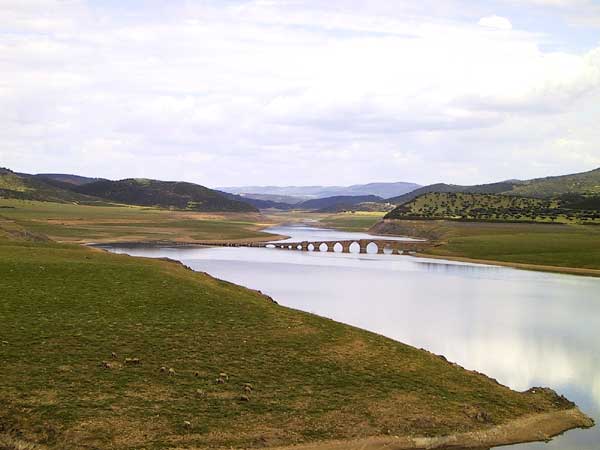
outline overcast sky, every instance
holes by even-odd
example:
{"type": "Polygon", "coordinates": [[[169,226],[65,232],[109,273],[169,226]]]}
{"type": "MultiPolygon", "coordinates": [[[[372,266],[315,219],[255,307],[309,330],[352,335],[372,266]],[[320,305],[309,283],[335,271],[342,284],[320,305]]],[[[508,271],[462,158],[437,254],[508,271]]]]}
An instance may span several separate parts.
{"type": "Polygon", "coordinates": [[[204,1],[78,0],[0,0],[0,165],[24,172],[63,172],[112,178],[139,177],[185,180],[212,186],[252,184],[351,184],[375,181],[448,182],[466,184],[582,171],[600,167],[600,3],[596,0],[327,0],[208,0],[204,1]]]}

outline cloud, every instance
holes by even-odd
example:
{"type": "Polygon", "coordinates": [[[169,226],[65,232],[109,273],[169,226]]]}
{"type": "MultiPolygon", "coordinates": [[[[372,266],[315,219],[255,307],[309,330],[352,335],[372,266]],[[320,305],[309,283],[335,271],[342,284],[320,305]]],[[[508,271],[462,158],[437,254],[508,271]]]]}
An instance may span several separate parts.
{"type": "Polygon", "coordinates": [[[117,11],[110,4],[40,0],[34,9],[19,2],[5,3],[0,11],[0,120],[0,161],[22,171],[68,171],[110,177],[141,176],[188,179],[210,185],[274,183],[352,183],[374,180],[452,181],[458,183],[481,182],[496,179],[545,175],[537,162],[543,149],[554,149],[542,167],[549,171],[582,170],[599,157],[600,139],[592,124],[600,93],[600,50],[577,52],[543,50],[541,34],[507,27],[499,16],[486,16],[482,27],[474,24],[487,13],[475,8],[464,17],[459,0],[449,2],[444,15],[426,2],[419,6],[412,2],[337,2],[297,1],[173,2],[168,8],[139,10],[123,4],[117,11]],[[576,147],[556,144],[560,138],[585,143],[576,147]],[[565,166],[559,152],[578,152],[565,166]]]}
{"type": "Polygon", "coordinates": [[[491,15],[493,16],[488,16],[484,17],[479,20],[478,24],[485,27],[494,28],[502,30],[512,30],[512,24],[507,18],[495,15],[491,15]]]}

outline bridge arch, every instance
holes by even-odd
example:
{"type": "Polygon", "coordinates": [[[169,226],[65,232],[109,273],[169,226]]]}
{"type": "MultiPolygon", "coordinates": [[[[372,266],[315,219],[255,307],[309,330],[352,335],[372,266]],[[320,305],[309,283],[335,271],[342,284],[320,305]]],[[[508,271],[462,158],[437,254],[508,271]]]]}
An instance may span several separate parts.
{"type": "Polygon", "coordinates": [[[390,244],[385,244],[383,248],[383,253],[387,255],[390,255],[394,253],[394,249],[393,248],[390,244]]]}
{"type": "Polygon", "coordinates": [[[352,253],[360,253],[361,248],[359,243],[355,241],[349,245],[349,252],[352,253]]]}
{"type": "Polygon", "coordinates": [[[272,249],[276,248],[276,245],[274,244],[268,244],[264,247],[272,249]]]}
{"type": "Polygon", "coordinates": [[[315,250],[315,246],[311,243],[309,245],[308,243],[307,250],[309,251],[313,251],[315,250]]]}
{"type": "Polygon", "coordinates": [[[318,247],[319,251],[322,252],[328,252],[329,248],[328,244],[326,243],[321,243],[318,247]]]}
{"type": "Polygon", "coordinates": [[[377,254],[379,250],[379,246],[374,242],[369,242],[366,247],[366,253],[371,254],[377,254]]]}
{"type": "Polygon", "coordinates": [[[296,247],[297,250],[302,250],[302,248],[303,248],[301,244],[298,244],[296,247]]]}
{"type": "Polygon", "coordinates": [[[336,242],[333,246],[333,251],[339,253],[343,252],[343,246],[340,242],[336,242]]]}

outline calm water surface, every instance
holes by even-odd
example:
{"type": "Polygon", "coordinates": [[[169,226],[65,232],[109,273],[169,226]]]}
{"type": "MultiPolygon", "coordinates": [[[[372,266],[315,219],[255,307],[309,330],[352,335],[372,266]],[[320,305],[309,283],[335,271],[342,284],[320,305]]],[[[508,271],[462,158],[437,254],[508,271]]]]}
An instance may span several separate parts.
{"type": "MultiPolygon", "coordinates": [[[[478,265],[405,256],[325,253],[255,248],[114,248],[110,251],[148,257],[167,257],[179,260],[196,270],[264,292],[283,305],[314,313],[379,333],[406,343],[441,354],[467,368],[481,371],[514,389],[523,390],[533,386],[549,386],[576,402],[584,412],[600,423],[600,279],[525,271],[502,267],[478,265]]],[[[502,447],[506,449],[531,450],[600,450],[600,426],[589,430],[573,430],[547,444],[541,443],[502,447]]],[[[313,240],[360,239],[370,237],[363,233],[348,233],[311,227],[281,226],[267,230],[275,233],[290,236],[290,241],[313,240]]]]}

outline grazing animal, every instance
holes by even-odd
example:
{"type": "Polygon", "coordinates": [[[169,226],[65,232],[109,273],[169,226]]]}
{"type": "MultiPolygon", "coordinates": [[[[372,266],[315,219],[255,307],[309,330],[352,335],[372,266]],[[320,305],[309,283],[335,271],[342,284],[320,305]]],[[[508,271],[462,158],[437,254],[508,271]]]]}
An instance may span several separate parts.
{"type": "Polygon", "coordinates": [[[160,372],[164,372],[163,373],[167,371],[167,368],[164,366],[163,365],[160,369],[160,372]]]}
{"type": "Polygon", "coordinates": [[[250,397],[246,395],[241,395],[240,397],[240,401],[246,402],[250,401],[250,397]]]}
{"type": "Polygon", "coordinates": [[[219,377],[220,378],[218,378],[214,381],[218,384],[224,384],[225,382],[225,380],[224,379],[219,377]]]}
{"type": "Polygon", "coordinates": [[[192,425],[190,421],[184,421],[183,424],[186,429],[190,429],[192,425]]]}
{"type": "Polygon", "coordinates": [[[172,376],[176,375],[176,371],[172,368],[169,368],[168,372],[168,376],[172,376]]]}
{"type": "Polygon", "coordinates": [[[112,351],[111,356],[113,359],[117,359],[117,355],[114,351],[113,353],[112,351]]]}
{"type": "Polygon", "coordinates": [[[124,361],[126,365],[137,365],[141,364],[141,360],[138,358],[125,358],[125,361],[124,361]]]}
{"type": "Polygon", "coordinates": [[[106,361],[104,361],[100,364],[102,365],[100,366],[106,369],[111,369],[113,368],[112,364],[106,361]]]}
{"type": "Polygon", "coordinates": [[[225,380],[226,381],[230,380],[229,379],[228,374],[223,372],[219,374],[219,377],[225,380]]]}
{"type": "Polygon", "coordinates": [[[197,370],[194,374],[195,377],[199,377],[200,375],[200,374],[197,370]]]}
{"type": "Polygon", "coordinates": [[[244,386],[244,389],[243,389],[246,393],[250,393],[252,392],[252,388],[248,386],[244,386]]]}

